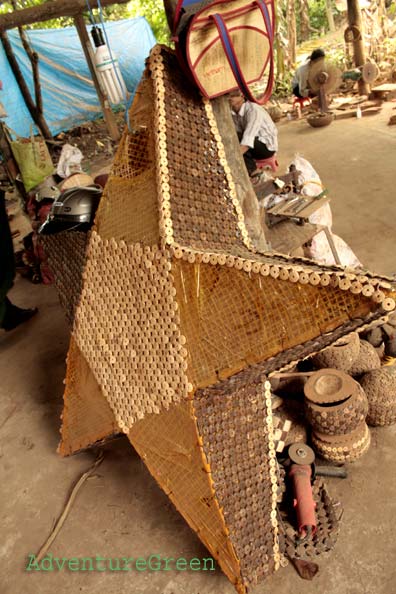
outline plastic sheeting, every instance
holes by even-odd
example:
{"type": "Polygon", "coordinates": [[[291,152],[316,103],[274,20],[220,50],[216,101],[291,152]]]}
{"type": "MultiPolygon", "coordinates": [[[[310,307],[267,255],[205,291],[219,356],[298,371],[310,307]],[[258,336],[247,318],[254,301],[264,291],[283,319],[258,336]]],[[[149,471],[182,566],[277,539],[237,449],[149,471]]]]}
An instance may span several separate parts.
{"type": "MultiPolygon", "coordinates": [[[[77,32],[73,26],[60,29],[26,30],[32,48],[39,54],[39,68],[45,118],[53,135],[87,121],[101,116],[101,109],[77,32]]],[[[129,92],[133,94],[143,72],[145,60],[156,41],[150,27],[144,17],[104,23],[112,52],[118,58],[122,74],[129,92]]],[[[32,121],[3,49],[0,44],[0,78],[3,83],[3,89],[0,93],[0,100],[4,106],[8,115],[4,122],[20,136],[29,136],[32,121]]],[[[23,75],[34,98],[34,90],[30,62],[16,30],[10,30],[8,34],[23,75]]]]}
{"type": "MultiPolygon", "coordinates": [[[[327,226],[332,236],[333,240],[341,265],[350,268],[363,268],[362,264],[351,249],[344,240],[332,232],[332,214],[330,205],[328,202],[309,217],[309,223],[327,226]]],[[[292,163],[300,173],[299,182],[303,184],[302,194],[309,196],[318,196],[324,188],[323,188],[320,177],[309,161],[300,156],[296,156],[292,163]]],[[[307,256],[320,263],[327,265],[332,265],[336,263],[325,233],[322,231],[313,238],[310,246],[307,251],[307,256]]]]}

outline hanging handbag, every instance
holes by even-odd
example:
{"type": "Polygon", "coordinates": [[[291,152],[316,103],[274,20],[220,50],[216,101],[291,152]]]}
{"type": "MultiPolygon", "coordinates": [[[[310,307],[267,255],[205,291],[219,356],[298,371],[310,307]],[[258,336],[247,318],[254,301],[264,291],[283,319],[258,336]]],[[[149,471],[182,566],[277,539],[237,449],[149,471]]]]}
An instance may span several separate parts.
{"type": "Polygon", "coordinates": [[[274,68],[273,49],[275,9],[273,0],[218,0],[214,2],[198,2],[190,0],[179,0],[176,7],[173,27],[176,52],[185,70],[187,69],[204,96],[212,98],[228,93],[239,88],[243,95],[250,100],[262,104],[268,100],[272,92],[274,68]],[[263,78],[267,71],[266,87],[260,99],[254,97],[249,86],[263,78]]]}

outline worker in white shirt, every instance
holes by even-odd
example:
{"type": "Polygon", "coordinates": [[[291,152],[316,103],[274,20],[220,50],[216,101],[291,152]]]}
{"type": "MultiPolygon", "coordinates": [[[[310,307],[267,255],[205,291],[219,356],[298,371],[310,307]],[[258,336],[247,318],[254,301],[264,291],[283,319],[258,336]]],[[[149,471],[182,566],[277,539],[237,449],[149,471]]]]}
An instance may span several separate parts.
{"type": "Polygon", "coordinates": [[[257,171],[255,159],[264,159],[272,157],[278,149],[278,134],[276,126],[267,111],[262,107],[255,103],[246,100],[240,92],[234,91],[229,94],[229,101],[232,111],[232,115],[240,143],[241,152],[243,155],[246,167],[250,176],[254,175],[257,171]]]}
{"type": "Polygon", "coordinates": [[[301,98],[309,97],[310,95],[309,83],[308,82],[309,72],[312,64],[317,62],[319,60],[323,60],[325,57],[325,52],[321,49],[315,49],[311,54],[308,60],[301,66],[297,69],[292,80],[292,87],[293,93],[296,97],[301,98]]]}

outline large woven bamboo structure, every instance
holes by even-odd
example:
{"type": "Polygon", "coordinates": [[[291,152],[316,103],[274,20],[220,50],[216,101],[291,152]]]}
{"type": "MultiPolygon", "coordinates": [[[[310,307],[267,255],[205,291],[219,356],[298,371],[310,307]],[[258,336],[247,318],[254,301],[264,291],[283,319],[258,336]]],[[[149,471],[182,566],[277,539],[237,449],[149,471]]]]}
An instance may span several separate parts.
{"type": "Polygon", "coordinates": [[[56,235],[48,241],[61,298],[73,327],[68,357],[60,454],[69,455],[119,432],[125,433],[165,492],[220,565],[240,594],[279,567],[281,556],[278,543],[276,462],[273,435],[269,375],[335,342],[348,333],[379,322],[395,305],[393,283],[369,273],[357,276],[336,267],[322,267],[310,261],[291,259],[278,254],[258,254],[252,246],[210,103],[187,85],[171,51],[155,47],[129,113],[134,131],[125,130],[88,242],[82,233],[56,235]]]}

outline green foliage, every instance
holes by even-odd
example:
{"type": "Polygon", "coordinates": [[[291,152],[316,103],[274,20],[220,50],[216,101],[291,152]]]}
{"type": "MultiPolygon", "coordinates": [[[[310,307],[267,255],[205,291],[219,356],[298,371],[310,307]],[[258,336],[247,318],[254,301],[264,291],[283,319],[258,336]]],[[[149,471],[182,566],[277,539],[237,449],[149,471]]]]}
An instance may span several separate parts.
{"type": "Polygon", "coordinates": [[[291,92],[291,83],[293,76],[293,72],[289,70],[285,70],[282,77],[275,77],[274,89],[272,95],[273,98],[279,99],[284,98],[290,96],[291,92]]]}
{"type": "Polygon", "coordinates": [[[394,18],[396,15],[396,2],[393,0],[389,5],[387,8],[388,14],[391,18],[394,18]]]}
{"type": "Polygon", "coordinates": [[[143,2],[142,0],[131,0],[126,6],[130,17],[144,16],[149,23],[158,42],[161,43],[169,43],[170,33],[168,26],[164,7],[162,2],[157,0],[147,0],[143,2]]]}
{"type": "MultiPolygon", "coordinates": [[[[169,39],[170,33],[168,27],[164,8],[162,2],[157,0],[132,0],[126,4],[116,4],[103,8],[103,14],[104,20],[117,20],[142,16],[146,18],[151,27],[158,42],[163,43],[169,43],[169,39]]],[[[56,28],[60,28],[73,25],[73,19],[66,17],[59,18],[32,24],[25,28],[29,29],[56,28]]],[[[15,5],[18,10],[44,4],[51,0],[14,0],[15,5]]],[[[0,3],[0,14],[8,13],[13,11],[13,3],[10,1],[0,3]]],[[[95,8],[93,12],[95,20],[99,23],[99,11],[95,8]]],[[[87,23],[90,17],[89,11],[87,9],[84,13],[87,23]]]]}
{"type": "Polygon", "coordinates": [[[392,65],[396,64],[396,38],[387,38],[383,40],[382,47],[382,51],[381,60],[386,61],[392,65]]]}
{"type": "MultiPolygon", "coordinates": [[[[325,33],[329,31],[329,25],[326,10],[326,0],[308,0],[310,25],[312,29],[311,38],[314,38],[320,36],[325,33]]],[[[335,0],[331,0],[332,10],[333,16],[336,22],[342,13],[339,13],[336,7],[335,0]]],[[[297,16],[297,24],[299,24],[299,16],[297,16]]]]}
{"type": "Polygon", "coordinates": [[[319,31],[323,31],[327,30],[328,26],[326,11],[326,4],[325,0],[309,0],[309,9],[310,21],[312,28],[319,31]]]}

